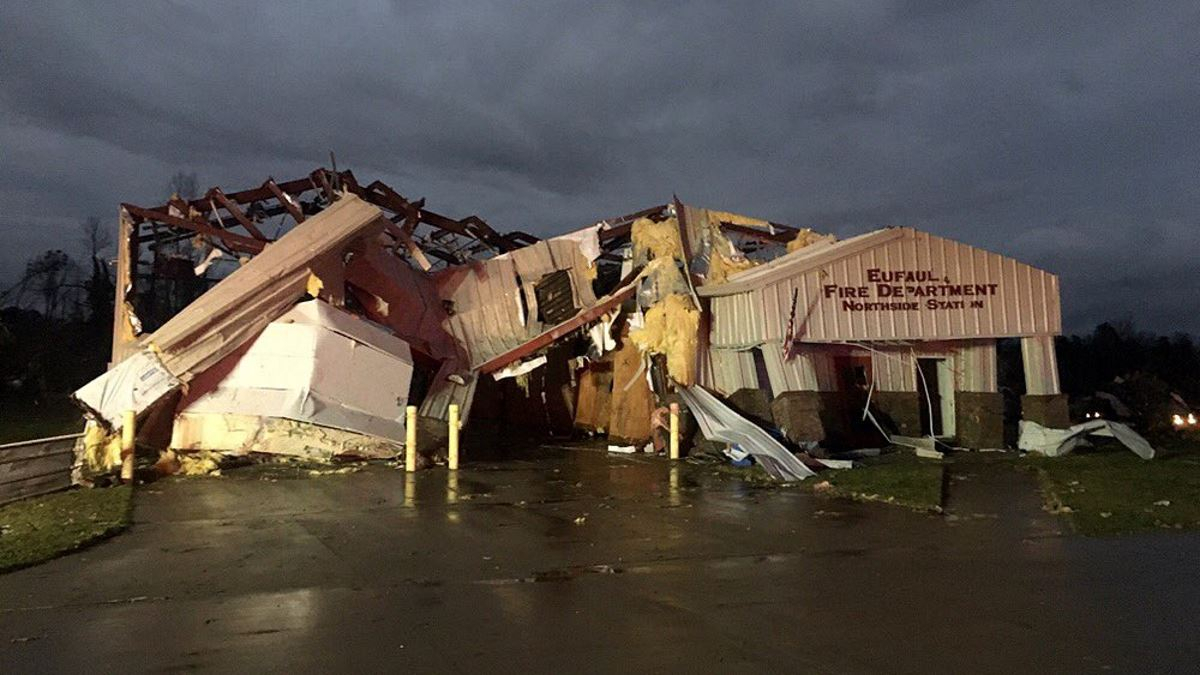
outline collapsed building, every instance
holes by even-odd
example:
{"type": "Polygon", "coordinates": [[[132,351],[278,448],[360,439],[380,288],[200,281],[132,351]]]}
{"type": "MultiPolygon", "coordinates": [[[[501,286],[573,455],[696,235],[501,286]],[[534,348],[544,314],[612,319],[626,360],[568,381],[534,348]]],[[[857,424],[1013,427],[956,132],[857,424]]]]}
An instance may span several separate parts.
{"type": "Polygon", "coordinates": [[[276,454],[314,458],[395,456],[405,439],[405,406],[418,406],[421,450],[428,456],[438,452],[451,404],[458,405],[467,428],[567,434],[578,428],[640,447],[653,437],[667,402],[691,403],[703,429],[738,427],[711,391],[751,418],[769,417],[790,441],[809,449],[857,444],[855,428],[869,417],[877,435],[941,437],[967,447],[1001,447],[1004,406],[997,385],[997,339],[1020,338],[1026,386],[1023,415],[1049,427],[1066,426],[1066,400],[1059,391],[1052,337],[1062,331],[1057,277],[1011,259],[908,228],[886,228],[841,241],[826,234],[673,201],[545,239],[522,232],[499,233],[477,216],[454,220],[378,181],[360,186],[352,172],[321,169],[303,178],[227,194],[219,188],[150,209],[124,203],[120,210],[112,367],[74,395],[92,421],[84,454],[95,467],[111,467],[120,460],[114,439],[128,410],[137,415],[140,444],[181,453],[276,454]]]}

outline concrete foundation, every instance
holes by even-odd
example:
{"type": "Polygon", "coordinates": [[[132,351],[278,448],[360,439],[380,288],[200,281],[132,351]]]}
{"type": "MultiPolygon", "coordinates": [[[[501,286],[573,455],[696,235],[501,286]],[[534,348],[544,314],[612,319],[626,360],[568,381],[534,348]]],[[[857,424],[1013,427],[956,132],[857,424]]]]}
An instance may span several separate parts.
{"type": "Polygon", "coordinates": [[[1051,428],[1066,428],[1070,426],[1067,395],[1063,394],[1053,394],[1051,395],[1024,395],[1021,399],[1022,418],[1051,428]]]}
{"type": "Polygon", "coordinates": [[[957,443],[963,447],[975,449],[986,448],[1004,448],[1004,400],[1002,394],[991,392],[960,392],[956,393],[955,399],[957,443]]]}
{"type": "Polygon", "coordinates": [[[790,441],[798,443],[805,441],[824,441],[826,437],[826,428],[822,418],[824,404],[821,392],[811,391],[792,391],[782,393],[771,402],[771,410],[776,423],[790,441]]]}
{"type": "Polygon", "coordinates": [[[431,417],[419,416],[417,426],[417,452],[425,457],[446,456],[449,432],[446,421],[431,417]]]}
{"type": "Polygon", "coordinates": [[[876,416],[880,424],[885,430],[892,431],[904,436],[921,436],[921,426],[919,396],[917,392],[874,391],[871,398],[872,411],[876,416]]]}
{"type": "MultiPolygon", "coordinates": [[[[825,433],[825,439],[822,444],[823,448],[837,448],[854,447],[855,439],[850,418],[852,406],[848,403],[843,392],[829,391],[818,392],[821,403],[820,417],[825,433]]],[[[813,455],[822,456],[822,451],[814,451],[813,455]]],[[[857,412],[861,416],[861,408],[857,412]]]]}

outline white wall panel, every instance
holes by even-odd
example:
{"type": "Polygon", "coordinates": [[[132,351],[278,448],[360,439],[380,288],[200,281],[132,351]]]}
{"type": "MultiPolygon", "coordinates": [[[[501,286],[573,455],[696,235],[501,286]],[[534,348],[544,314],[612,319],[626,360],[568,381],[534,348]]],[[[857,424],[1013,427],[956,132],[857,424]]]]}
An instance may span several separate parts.
{"type": "Polygon", "coordinates": [[[1021,345],[1026,385],[1026,393],[1033,395],[1061,394],[1053,336],[1037,336],[1033,337],[1022,338],[1021,345]]]}
{"type": "Polygon", "coordinates": [[[1057,277],[1009,258],[909,228],[890,228],[808,251],[803,249],[738,275],[725,284],[702,287],[701,294],[712,297],[712,345],[737,348],[784,340],[792,310],[793,291],[797,292],[794,337],[807,343],[876,340],[946,340],[1060,334],[1061,314],[1057,277]]]}
{"type": "Polygon", "coordinates": [[[996,344],[994,338],[963,343],[957,350],[958,357],[956,367],[958,391],[975,392],[998,392],[996,344]]]}

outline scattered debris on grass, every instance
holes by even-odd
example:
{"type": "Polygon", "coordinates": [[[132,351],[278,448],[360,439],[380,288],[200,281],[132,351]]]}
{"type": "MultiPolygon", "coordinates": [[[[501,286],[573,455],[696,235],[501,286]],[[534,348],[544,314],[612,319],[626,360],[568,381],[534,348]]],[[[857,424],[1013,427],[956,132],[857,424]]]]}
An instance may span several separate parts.
{"type": "Polygon", "coordinates": [[[940,513],[942,509],[944,464],[939,461],[920,458],[906,450],[864,459],[854,470],[822,472],[822,480],[811,483],[789,483],[776,481],[757,465],[742,469],[725,463],[713,465],[714,475],[737,479],[756,487],[779,487],[806,485],[816,494],[898,505],[922,511],[940,513]]]}
{"type": "Polygon", "coordinates": [[[907,452],[894,452],[875,458],[865,459],[860,467],[850,471],[830,472],[824,482],[830,487],[818,489],[819,484],[813,486],[814,491],[835,496],[846,497],[860,501],[875,501],[898,505],[918,510],[938,513],[942,512],[943,498],[944,464],[939,461],[921,458],[907,452]]]}
{"type": "Polygon", "coordinates": [[[1111,444],[1101,449],[1054,458],[1027,457],[1021,462],[1037,472],[1042,487],[1045,509],[1051,513],[1068,515],[1077,532],[1090,536],[1105,536],[1161,529],[1200,528],[1200,454],[1194,446],[1147,461],[1111,444]]]}

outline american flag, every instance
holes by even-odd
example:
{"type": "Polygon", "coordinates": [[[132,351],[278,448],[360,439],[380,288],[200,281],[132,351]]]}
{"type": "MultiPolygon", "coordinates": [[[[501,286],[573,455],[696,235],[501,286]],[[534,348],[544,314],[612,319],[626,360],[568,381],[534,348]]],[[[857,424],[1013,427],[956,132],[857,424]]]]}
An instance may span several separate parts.
{"type": "Polygon", "coordinates": [[[795,320],[798,297],[798,289],[793,289],[790,313],[782,347],[784,361],[789,361],[794,355],[795,320]]]}

